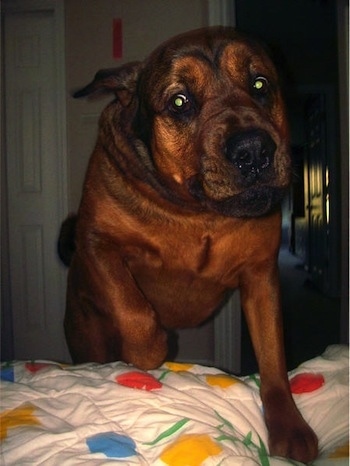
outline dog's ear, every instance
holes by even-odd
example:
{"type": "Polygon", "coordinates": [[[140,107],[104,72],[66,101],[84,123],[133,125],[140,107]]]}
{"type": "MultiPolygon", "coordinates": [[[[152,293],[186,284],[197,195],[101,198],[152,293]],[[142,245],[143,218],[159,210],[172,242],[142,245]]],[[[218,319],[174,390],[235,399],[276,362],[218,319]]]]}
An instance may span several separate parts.
{"type": "Polygon", "coordinates": [[[91,95],[102,95],[114,93],[123,106],[127,106],[131,100],[136,91],[137,83],[138,78],[142,63],[140,62],[131,62],[117,68],[105,69],[97,72],[92,82],[80,90],[76,91],[73,95],[74,98],[79,98],[91,95]]]}

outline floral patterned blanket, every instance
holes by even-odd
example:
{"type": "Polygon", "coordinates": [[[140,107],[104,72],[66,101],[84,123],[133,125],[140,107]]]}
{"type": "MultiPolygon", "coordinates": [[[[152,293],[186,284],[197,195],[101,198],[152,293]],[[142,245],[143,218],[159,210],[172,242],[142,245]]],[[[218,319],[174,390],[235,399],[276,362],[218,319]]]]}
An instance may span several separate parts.
{"type": "MultiPolygon", "coordinates": [[[[259,394],[259,376],[255,375],[237,378],[215,368],[189,364],[165,363],[160,369],[143,372],[121,362],[106,364],[88,364],[69,366],[47,361],[14,361],[1,366],[1,401],[0,405],[1,465],[107,465],[119,463],[125,465],[185,466],[214,465],[257,465],[268,466],[297,465],[295,461],[269,456],[267,437],[259,394]]],[[[316,465],[348,464],[348,347],[335,345],[328,347],[322,356],[306,362],[290,373],[291,389],[300,410],[319,437],[320,455],[316,465]]]]}

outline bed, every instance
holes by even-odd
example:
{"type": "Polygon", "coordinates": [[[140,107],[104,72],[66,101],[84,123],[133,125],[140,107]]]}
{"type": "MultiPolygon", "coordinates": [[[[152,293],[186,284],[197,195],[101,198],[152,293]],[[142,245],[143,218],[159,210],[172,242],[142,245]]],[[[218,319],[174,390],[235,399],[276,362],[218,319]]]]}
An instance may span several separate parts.
{"type": "MultiPolygon", "coordinates": [[[[267,444],[267,432],[263,421],[258,374],[242,377],[234,377],[216,368],[180,363],[166,363],[158,369],[144,372],[121,362],[100,365],[92,363],[75,366],[46,361],[16,361],[1,364],[1,465],[110,465],[114,464],[187,466],[212,465],[297,465],[297,462],[269,456],[267,444]]],[[[320,454],[314,465],[348,465],[348,348],[338,344],[327,348],[324,354],[304,363],[290,373],[290,384],[298,407],[319,436],[320,454]]]]}

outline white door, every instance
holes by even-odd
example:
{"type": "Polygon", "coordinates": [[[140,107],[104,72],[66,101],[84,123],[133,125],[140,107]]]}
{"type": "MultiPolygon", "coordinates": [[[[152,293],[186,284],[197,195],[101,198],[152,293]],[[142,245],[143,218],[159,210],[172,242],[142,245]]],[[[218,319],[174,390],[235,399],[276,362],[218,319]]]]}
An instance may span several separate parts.
{"type": "Polygon", "coordinates": [[[15,358],[67,360],[68,356],[62,328],[65,296],[65,272],[56,255],[56,244],[59,227],[64,215],[62,159],[64,152],[62,136],[59,132],[60,103],[57,88],[57,52],[55,32],[55,10],[5,12],[4,24],[5,70],[5,106],[6,157],[8,192],[8,218],[11,300],[13,319],[14,353],[15,358]]]}

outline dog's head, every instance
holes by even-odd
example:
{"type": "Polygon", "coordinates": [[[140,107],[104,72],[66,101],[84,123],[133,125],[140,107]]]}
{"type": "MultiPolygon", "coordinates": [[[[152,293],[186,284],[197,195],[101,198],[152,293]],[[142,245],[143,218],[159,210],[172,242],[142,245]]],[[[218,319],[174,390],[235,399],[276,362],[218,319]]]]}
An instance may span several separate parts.
{"type": "Polygon", "coordinates": [[[117,100],[111,105],[103,118],[128,134],[128,139],[148,175],[145,180],[153,177],[174,202],[184,202],[193,208],[213,210],[229,216],[254,216],[267,214],[281,199],[290,181],[290,165],[288,131],[283,101],[276,69],[262,46],[231,28],[215,27],[190,32],[171,39],[156,49],[144,62],[125,65],[117,69],[103,71],[97,74],[94,81],[75,96],[79,97],[93,92],[112,91],[117,95],[117,100]],[[119,105],[118,122],[112,109],[119,105]]]}

